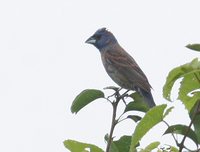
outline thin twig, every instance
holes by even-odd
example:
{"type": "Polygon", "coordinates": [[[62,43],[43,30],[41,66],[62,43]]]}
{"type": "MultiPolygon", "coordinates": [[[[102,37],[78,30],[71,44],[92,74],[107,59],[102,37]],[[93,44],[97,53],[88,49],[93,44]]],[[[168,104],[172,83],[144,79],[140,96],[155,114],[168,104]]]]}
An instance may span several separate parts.
{"type": "MultiPolygon", "coordinates": [[[[175,136],[173,132],[172,134],[172,138],[173,137],[177,146],[179,145],[178,141],[175,136]]],[[[165,123],[169,128],[170,126],[167,122],[163,120],[164,124],[165,123]]]]}
{"type": "Polygon", "coordinates": [[[182,140],[180,144],[179,145],[179,152],[182,152],[183,148],[185,148],[184,143],[189,132],[194,120],[195,120],[196,116],[195,114],[191,121],[188,127],[182,140]]]}
{"type": "Polygon", "coordinates": [[[188,134],[193,123],[198,113],[198,110],[200,106],[200,101],[197,101],[198,103],[196,110],[195,109],[194,114],[189,125],[183,138],[180,144],[179,143],[180,150],[179,148],[179,152],[182,152],[183,148],[185,148],[184,143],[188,134]]]}
{"type": "Polygon", "coordinates": [[[107,152],[111,151],[110,150],[111,144],[112,144],[113,136],[114,129],[117,123],[116,117],[118,102],[119,104],[120,99],[119,96],[120,98],[119,92],[116,92],[116,101],[114,102],[112,102],[113,112],[112,116],[112,120],[110,132],[107,144],[106,151],[107,152]]]}
{"type": "Polygon", "coordinates": [[[120,120],[119,118],[118,123],[119,123],[129,118],[126,118],[128,117],[122,119],[120,120]]]}
{"type": "Polygon", "coordinates": [[[104,100],[105,99],[111,103],[112,105],[112,101],[108,98],[105,98],[104,96],[104,100]]]}
{"type": "Polygon", "coordinates": [[[124,111],[118,118],[117,120],[120,120],[121,118],[125,113],[124,111]]]}

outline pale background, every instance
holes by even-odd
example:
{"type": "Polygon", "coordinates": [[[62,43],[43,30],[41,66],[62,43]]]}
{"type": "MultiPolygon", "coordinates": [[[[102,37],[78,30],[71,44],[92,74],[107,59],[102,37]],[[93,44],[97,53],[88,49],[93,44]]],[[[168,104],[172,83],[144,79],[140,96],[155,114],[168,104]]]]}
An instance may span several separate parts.
{"type": "MultiPolygon", "coordinates": [[[[85,108],[76,115],[71,114],[70,109],[71,104],[76,95],[84,89],[89,88],[101,89],[107,86],[115,85],[113,81],[109,78],[103,68],[98,50],[92,46],[84,43],[86,39],[94,33],[98,28],[106,27],[114,33],[120,43],[136,60],[147,76],[154,89],[153,92],[156,104],[169,103],[162,98],[162,89],[168,72],[174,67],[190,61],[200,54],[189,50],[183,47],[189,43],[196,43],[200,42],[200,19],[200,1],[196,0],[169,0],[165,1],[157,0],[146,1],[129,0],[125,1],[115,0],[103,0],[99,1],[89,0],[18,0],[0,0],[0,122],[0,151],[5,152],[66,152],[62,142],[66,139],[74,139],[89,143],[93,143],[103,148],[105,147],[104,139],[104,135],[109,131],[111,118],[111,106],[104,101],[99,100],[85,108]]],[[[151,131],[141,142],[144,147],[151,141],[161,140],[165,143],[169,144],[173,140],[169,136],[159,137],[167,127],[160,124],[151,131]]],[[[171,124],[180,123],[188,123],[188,119],[184,112],[184,107],[177,103],[178,106],[174,114],[169,117],[171,124]]],[[[115,136],[118,137],[123,134],[132,134],[135,125],[130,121],[126,121],[116,128],[115,136]]],[[[176,93],[173,98],[176,99],[176,93]]],[[[188,145],[191,147],[195,145],[188,145]]]]}

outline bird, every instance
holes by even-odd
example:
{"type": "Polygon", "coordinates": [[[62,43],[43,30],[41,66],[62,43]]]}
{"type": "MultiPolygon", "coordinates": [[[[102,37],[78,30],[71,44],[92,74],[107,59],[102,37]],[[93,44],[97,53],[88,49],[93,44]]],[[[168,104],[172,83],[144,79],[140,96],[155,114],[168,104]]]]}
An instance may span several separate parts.
{"type": "Polygon", "coordinates": [[[107,73],[115,83],[119,85],[121,87],[128,90],[132,90],[137,92],[143,97],[144,101],[149,107],[150,108],[154,107],[156,105],[152,96],[151,91],[152,88],[146,76],[139,66],[138,65],[132,56],[122,48],[115,37],[107,28],[103,27],[103,28],[98,29],[94,34],[85,41],[85,43],[91,44],[95,46],[99,51],[101,55],[102,62],[107,73]]]}

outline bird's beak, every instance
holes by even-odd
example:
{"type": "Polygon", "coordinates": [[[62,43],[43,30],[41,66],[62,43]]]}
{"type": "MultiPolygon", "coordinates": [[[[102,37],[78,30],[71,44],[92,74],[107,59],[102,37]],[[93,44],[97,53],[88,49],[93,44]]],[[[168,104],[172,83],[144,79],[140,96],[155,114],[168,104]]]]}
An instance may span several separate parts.
{"type": "Polygon", "coordinates": [[[96,39],[92,36],[86,40],[85,43],[91,44],[95,44],[96,43],[96,39]]]}

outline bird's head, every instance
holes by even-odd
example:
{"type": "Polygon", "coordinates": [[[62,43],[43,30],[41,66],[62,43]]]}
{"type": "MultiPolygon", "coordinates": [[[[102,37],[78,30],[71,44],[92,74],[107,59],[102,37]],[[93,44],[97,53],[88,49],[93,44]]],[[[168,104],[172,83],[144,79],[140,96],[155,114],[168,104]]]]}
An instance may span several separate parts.
{"type": "Polygon", "coordinates": [[[91,44],[93,44],[96,48],[100,50],[109,45],[116,43],[117,41],[113,34],[110,32],[105,28],[100,28],[102,29],[97,30],[91,37],[86,40],[86,43],[91,44]]]}

